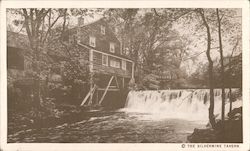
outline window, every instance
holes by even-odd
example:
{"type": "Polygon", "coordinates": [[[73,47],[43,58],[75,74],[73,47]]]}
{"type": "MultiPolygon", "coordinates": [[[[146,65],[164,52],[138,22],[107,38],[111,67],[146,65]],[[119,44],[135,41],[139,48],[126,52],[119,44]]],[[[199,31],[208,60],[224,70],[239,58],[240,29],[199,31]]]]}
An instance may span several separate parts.
{"type": "Polygon", "coordinates": [[[108,66],[108,56],[103,54],[102,57],[102,65],[107,66],[108,66]]]}
{"type": "Polygon", "coordinates": [[[101,25],[101,34],[105,35],[105,26],[101,25]]]}
{"type": "Polygon", "coordinates": [[[111,42],[110,45],[110,52],[114,53],[115,51],[115,44],[111,42]]]}
{"type": "Polygon", "coordinates": [[[110,66],[116,68],[120,68],[120,62],[116,60],[110,60],[110,66]]]}
{"type": "Polygon", "coordinates": [[[89,45],[93,47],[97,46],[96,45],[96,38],[92,36],[90,36],[90,38],[89,45]]]}
{"type": "Polygon", "coordinates": [[[122,70],[126,70],[126,61],[124,60],[122,60],[122,70]]]}

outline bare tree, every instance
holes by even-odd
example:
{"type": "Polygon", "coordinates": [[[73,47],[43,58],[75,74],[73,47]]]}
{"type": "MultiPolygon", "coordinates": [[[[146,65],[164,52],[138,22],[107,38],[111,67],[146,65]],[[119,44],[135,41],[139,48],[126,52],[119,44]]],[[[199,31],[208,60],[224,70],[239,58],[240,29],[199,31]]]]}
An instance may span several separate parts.
{"type": "Polygon", "coordinates": [[[213,73],[213,62],[210,55],[211,45],[211,36],[210,27],[207,21],[204,9],[196,9],[196,10],[202,19],[203,23],[204,27],[205,25],[207,36],[207,48],[206,55],[209,63],[208,67],[209,77],[209,83],[210,95],[210,99],[209,116],[209,120],[213,128],[215,127],[216,121],[215,123],[214,110],[214,87],[213,80],[214,82],[213,73]]]}
{"type": "MultiPolygon", "coordinates": [[[[229,76],[230,74],[229,78],[229,82],[231,82],[232,70],[232,60],[234,53],[236,50],[239,43],[239,39],[237,37],[236,42],[232,50],[229,60],[229,76]]],[[[230,103],[229,112],[233,111],[232,110],[232,101],[233,103],[232,94],[232,87],[230,83],[229,88],[229,97],[230,103]]]]}
{"type": "MultiPolygon", "coordinates": [[[[53,23],[48,25],[46,32],[44,26],[45,18],[46,16],[51,13],[52,9],[48,9],[42,8],[43,9],[31,8],[29,9],[23,8],[21,14],[24,18],[24,23],[26,31],[28,36],[30,47],[33,53],[32,62],[32,66],[33,66],[35,86],[33,87],[34,91],[34,99],[40,102],[41,98],[40,79],[40,75],[41,71],[40,66],[40,60],[41,54],[43,50],[44,43],[51,29],[55,24],[61,16],[59,13],[58,17],[53,21],[53,23]]],[[[49,17],[49,24],[51,21],[51,17],[49,17]]]]}
{"type": "Polygon", "coordinates": [[[61,36],[63,35],[66,27],[66,21],[68,16],[77,16],[86,15],[87,13],[86,9],[69,9],[63,8],[59,9],[43,8],[24,8],[22,9],[18,9],[17,11],[24,19],[24,26],[26,30],[28,36],[30,47],[32,51],[33,56],[32,59],[32,63],[34,75],[33,78],[35,82],[35,86],[33,86],[34,98],[34,99],[38,101],[42,99],[41,92],[41,82],[40,84],[41,79],[42,63],[42,56],[47,54],[48,47],[51,41],[48,41],[48,39],[52,34],[54,28],[58,27],[62,27],[61,36]],[[63,22],[60,22],[61,18],[63,22]]]}
{"type": "Polygon", "coordinates": [[[221,86],[222,94],[221,98],[222,96],[222,108],[221,117],[222,121],[224,121],[225,115],[225,87],[224,84],[225,86],[224,82],[225,84],[224,80],[225,82],[224,77],[224,68],[223,57],[224,59],[223,54],[223,47],[222,42],[221,27],[221,21],[223,18],[223,16],[220,17],[219,10],[217,7],[216,12],[218,24],[218,28],[219,44],[220,56],[221,72],[221,76],[222,84],[221,86]]]}

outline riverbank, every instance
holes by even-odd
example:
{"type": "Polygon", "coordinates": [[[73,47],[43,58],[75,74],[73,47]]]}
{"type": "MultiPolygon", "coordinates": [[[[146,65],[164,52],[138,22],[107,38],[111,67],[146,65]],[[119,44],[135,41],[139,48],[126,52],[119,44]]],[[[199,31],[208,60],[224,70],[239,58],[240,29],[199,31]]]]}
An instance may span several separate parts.
{"type": "Polygon", "coordinates": [[[194,129],[194,132],[189,136],[187,138],[190,143],[241,143],[243,142],[242,121],[242,108],[243,107],[232,110],[232,112],[228,114],[229,118],[223,122],[221,121],[217,122],[214,129],[210,128],[202,129],[194,129]]]}
{"type": "Polygon", "coordinates": [[[50,109],[42,107],[36,108],[32,108],[28,111],[17,111],[13,109],[9,109],[8,114],[8,135],[10,135],[20,131],[24,131],[30,129],[35,129],[52,127],[66,123],[74,123],[82,120],[86,120],[94,116],[101,116],[95,113],[94,114],[94,109],[102,110],[104,108],[98,107],[81,107],[73,105],[65,104],[57,104],[57,105],[52,108],[54,109],[50,109]]]}

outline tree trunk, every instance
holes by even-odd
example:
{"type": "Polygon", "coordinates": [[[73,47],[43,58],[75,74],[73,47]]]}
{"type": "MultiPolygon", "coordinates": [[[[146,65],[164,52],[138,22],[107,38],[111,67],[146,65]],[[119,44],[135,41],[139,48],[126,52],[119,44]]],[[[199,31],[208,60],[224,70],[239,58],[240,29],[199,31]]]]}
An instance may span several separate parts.
{"type": "Polygon", "coordinates": [[[229,59],[229,76],[230,74],[229,78],[228,83],[229,81],[229,97],[230,103],[229,112],[233,111],[232,110],[232,100],[233,102],[232,97],[232,83],[230,82],[232,82],[231,78],[232,74],[232,71],[231,60],[233,56],[235,50],[237,49],[238,43],[239,42],[237,38],[237,40],[235,46],[233,48],[231,55],[229,59]]]}
{"type": "Polygon", "coordinates": [[[211,45],[211,37],[210,28],[205,17],[204,11],[203,9],[199,9],[198,11],[202,19],[203,23],[206,28],[207,36],[207,48],[206,55],[209,63],[208,67],[209,77],[209,85],[210,95],[210,99],[209,116],[209,120],[212,127],[213,128],[215,128],[215,123],[216,125],[214,114],[214,88],[213,81],[214,83],[213,76],[213,62],[210,55],[211,45]]]}
{"type": "Polygon", "coordinates": [[[35,104],[39,106],[40,105],[41,95],[41,88],[40,75],[41,77],[40,61],[41,43],[39,37],[40,28],[42,24],[42,21],[44,21],[44,18],[48,12],[49,11],[45,11],[45,9],[38,10],[38,9],[25,9],[23,7],[23,13],[25,20],[25,26],[26,30],[29,40],[30,47],[32,51],[33,55],[32,60],[32,70],[34,71],[33,82],[34,80],[33,91],[33,98],[36,102],[35,104]],[[29,14],[28,11],[28,10],[29,10],[29,14]]]}
{"type": "Polygon", "coordinates": [[[224,82],[225,84],[224,79],[224,70],[223,55],[222,41],[221,32],[221,19],[223,18],[220,18],[219,14],[219,10],[217,7],[216,11],[218,24],[218,29],[219,43],[220,55],[221,71],[221,76],[222,84],[221,82],[222,97],[221,95],[222,99],[222,105],[221,120],[224,121],[225,113],[225,89],[224,82]]]}
{"type": "Polygon", "coordinates": [[[230,103],[229,112],[233,111],[232,110],[232,92],[231,87],[230,85],[229,92],[229,97],[230,103]]]}

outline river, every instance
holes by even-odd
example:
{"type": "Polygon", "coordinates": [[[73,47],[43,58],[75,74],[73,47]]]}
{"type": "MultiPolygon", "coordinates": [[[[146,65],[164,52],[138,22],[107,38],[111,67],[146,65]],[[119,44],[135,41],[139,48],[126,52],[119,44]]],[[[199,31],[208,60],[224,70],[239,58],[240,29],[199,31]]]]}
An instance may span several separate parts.
{"type": "Polygon", "coordinates": [[[190,121],[178,119],[155,119],[152,115],[148,114],[117,111],[114,112],[108,111],[92,111],[97,113],[99,115],[96,117],[94,116],[87,120],[83,120],[75,123],[67,124],[67,123],[53,127],[48,128],[34,129],[30,129],[23,131],[18,132],[12,135],[9,135],[8,138],[9,142],[24,143],[22,142],[29,143],[81,143],[135,143],[146,142],[155,143],[153,142],[162,143],[187,142],[187,136],[191,134],[195,128],[204,127],[204,123],[195,121],[190,121]],[[100,112],[102,112],[103,116],[100,116],[100,112]]]}
{"type": "MultiPolygon", "coordinates": [[[[191,134],[194,130],[194,128],[204,128],[208,122],[209,90],[205,89],[191,90],[173,90],[151,91],[132,91],[128,94],[126,106],[122,109],[113,111],[95,110],[89,111],[91,116],[86,119],[84,113],[81,114],[83,118],[73,123],[66,123],[52,127],[46,128],[33,129],[23,130],[13,134],[8,135],[8,142],[24,143],[107,143],[138,143],[142,142],[147,143],[178,143],[187,142],[187,136],[191,134]]],[[[217,89],[215,92],[215,110],[214,112],[217,119],[220,118],[221,108],[221,90],[217,89]]],[[[236,100],[233,104],[233,109],[242,106],[242,100],[236,100]]],[[[226,90],[226,114],[229,110],[229,105],[228,90],[226,90]]]]}

